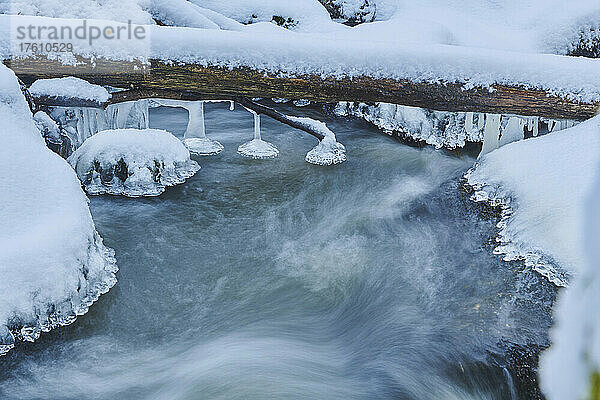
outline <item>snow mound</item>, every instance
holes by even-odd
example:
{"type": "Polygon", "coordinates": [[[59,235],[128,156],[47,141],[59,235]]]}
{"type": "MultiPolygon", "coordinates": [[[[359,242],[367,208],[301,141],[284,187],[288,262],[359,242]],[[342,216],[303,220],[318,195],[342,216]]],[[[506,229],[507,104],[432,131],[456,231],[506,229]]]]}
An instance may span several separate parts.
{"type": "Polygon", "coordinates": [[[332,22],[327,10],[316,0],[263,0],[259,1],[237,0],[230,0],[226,1],[218,0],[191,0],[191,2],[197,5],[211,10],[244,24],[254,24],[262,22],[271,22],[287,28],[309,32],[313,32],[321,28],[335,26],[332,22]]]}
{"type": "Polygon", "coordinates": [[[105,88],[101,86],[92,84],[82,79],[74,77],[67,77],[63,78],[41,79],[34,82],[28,90],[35,97],[39,97],[43,96],[47,97],[56,98],[61,97],[82,99],[102,103],[107,102],[111,96],[105,88]]]}
{"type": "Polygon", "coordinates": [[[118,129],[102,131],[86,140],[68,159],[84,186],[87,193],[94,195],[104,194],[123,195],[130,197],[157,196],[164,192],[166,187],[183,183],[200,169],[199,164],[190,159],[190,153],[178,139],[167,131],[152,129],[118,129]]]}
{"type": "MultiPolygon", "coordinates": [[[[0,151],[0,196],[2,204],[0,208],[0,312],[0,356],[13,348],[16,340],[35,341],[41,333],[73,322],[77,316],[85,314],[92,303],[115,284],[117,270],[113,251],[105,247],[95,228],[88,206],[87,199],[74,172],[64,160],[49,150],[35,125],[14,73],[0,65],[0,112],[2,145],[0,151]]],[[[38,120],[46,119],[42,115],[38,120]]]]}
{"type": "Polygon", "coordinates": [[[485,201],[502,208],[502,218],[498,225],[499,230],[498,245],[495,250],[495,254],[503,254],[505,260],[525,259],[527,265],[545,276],[556,285],[565,286],[570,275],[580,270],[584,264],[583,237],[584,215],[584,202],[595,179],[596,166],[600,160],[600,115],[574,127],[539,137],[512,143],[484,155],[466,175],[467,183],[475,189],[472,199],[476,201],[485,201]]]}

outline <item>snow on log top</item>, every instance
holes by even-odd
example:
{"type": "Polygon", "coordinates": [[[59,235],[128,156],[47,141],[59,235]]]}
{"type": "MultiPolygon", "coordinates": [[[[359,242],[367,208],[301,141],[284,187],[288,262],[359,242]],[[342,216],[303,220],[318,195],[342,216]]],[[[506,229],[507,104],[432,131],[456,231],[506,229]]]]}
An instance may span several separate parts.
{"type": "MultiPolygon", "coordinates": [[[[75,63],[78,58],[102,58],[110,60],[139,60],[146,62],[152,59],[179,64],[183,63],[228,68],[245,68],[288,77],[314,75],[324,78],[348,78],[367,77],[375,79],[405,80],[418,83],[461,84],[466,88],[486,88],[493,90],[492,85],[500,85],[539,90],[574,101],[589,103],[600,102],[600,60],[545,54],[533,54],[491,49],[437,44],[400,43],[374,32],[352,40],[342,31],[328,34],[292,32],[280,29],[257,29],[247,32],[140,25],[146,34],[145,41],[96,39],[90,46],[90,41],[75,40],[73,53],[55,54],[64,64],[75,63]]],[[[0,16],[0,30],[16,26],[69,26],[74,29],[81,24],[81,20],[20,16],[0,16]]],[[[10,40],[11,34],[5,34],[0,41],[0,51],[4,59],[30,57],[31,53],[23,53],[10,40]]],[[[99,27],[126,25],[104,20],[87,20],[88,26],[92,24],[99,27]]]]}

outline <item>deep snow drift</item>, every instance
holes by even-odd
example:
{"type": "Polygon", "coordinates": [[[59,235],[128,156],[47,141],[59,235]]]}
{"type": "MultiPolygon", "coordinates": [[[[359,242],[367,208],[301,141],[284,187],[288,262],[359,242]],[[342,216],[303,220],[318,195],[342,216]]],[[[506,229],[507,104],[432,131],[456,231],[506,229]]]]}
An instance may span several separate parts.
{"type": "Polygon", "coordinates": [[[34,122],[14,74],[4,66],[0,66],[0,112],[2,144],[0,148],[0,194],[3,203],[0,209],[0,317],[0,356],[14,347],[15,340],[33,341],[44,331],[74,322],[76,316],[85,314],[92,303],[115,284],[116,265],[112,250],[105,247],[94,226],[85,195],[75,174],[66,162],[47,148],[34,122]]]}
{"type": "Polygon", "coordinates": [[[104,130],[87,139],[68,159],[84,186],[87,193],[95,195],[107,193],[132,197],[149,196],[157,196],[164,192],[166,187],[183,183],[188,178],[194,175],[201,168],[196,162],[190,159],[190,154],[181,141],[167,131],[151,129],[138,130],[134,129],[104,130]]]}
{"type": "Polygon", "coordinates": [[[584,202],[594,181],[600,156],[600,117],[596,117],[572,128],[527,140],[511,143],[482,157],[466,176],[468,182],[476,191],[472,198],[476,201],[486,201],[503,206],[502,219],[498,226],[500,230],[496,253],[503,254],[506,260],[525,259],[527,265],[543,274],[558,285],[566,285],[569,274],[579,271],[584,264],[584,202]]]}

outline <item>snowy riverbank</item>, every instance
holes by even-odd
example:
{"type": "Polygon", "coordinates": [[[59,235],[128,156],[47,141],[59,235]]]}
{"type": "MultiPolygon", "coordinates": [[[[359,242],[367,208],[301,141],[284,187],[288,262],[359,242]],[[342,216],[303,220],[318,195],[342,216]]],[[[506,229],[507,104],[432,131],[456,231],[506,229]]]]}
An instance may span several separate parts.
{"type": "Polygon", "coordinates": [[[113,251],[105,247],[94,226],[86,197],[74,172],[66,161],[48,149],[33,120],[14,73],[0,65],[0,118],[3,122],[0,154],[0,194],[2,201],[0,212],[0,306],[0,355],[10,350],[18,340],[33,341],[41,334],[58,326],[72,323],[78,315],[84,315],[91,304],[116,283],[115,274],[117,270],[113,251]]]}

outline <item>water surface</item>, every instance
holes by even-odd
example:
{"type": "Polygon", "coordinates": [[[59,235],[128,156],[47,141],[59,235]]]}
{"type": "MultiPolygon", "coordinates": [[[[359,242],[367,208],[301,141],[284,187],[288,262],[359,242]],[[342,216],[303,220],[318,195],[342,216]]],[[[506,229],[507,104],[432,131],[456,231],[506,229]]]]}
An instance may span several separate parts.
{"type": "MultiPolygon", "coordinates": [[[[252,116],[241,109],[230,113],[226,104],[206,105],[207,135],[224,143],[225,151],[217,157],[197,158],[203,168],[195,177],[157,198],[131,199],[106,196],[92,198],[90,206],[98,229],[108,245],[116,250],[120,270],[117,285],[73,325],[42,336],[37,343],[20,345],[0,362],[0,398],[5,399],[444,399],[498,399],[527,398],[514,381],[506,343],[528,346],[546,344],[552,289],[537,276],[497,259],[487,242],[494,236],[493,221],[483,221],[458,188],[459,179],[475,160],[429,149],[411,148],[381,134],[362,121],[326,118],[316,109],[287,109],[293,113],[324,119],[348,150],[348,162],[331,168],[308,165],[303,157],[317,142],[312,136],[265,118],[262,137],[280,147],[280,159],[259,162],[236,155],[237,145],[252,138],[252,116]]],[[[160,108],[151,111],[151,127],[167,129],[181,137],[188,121],[186,110],[160,108]]]]}

